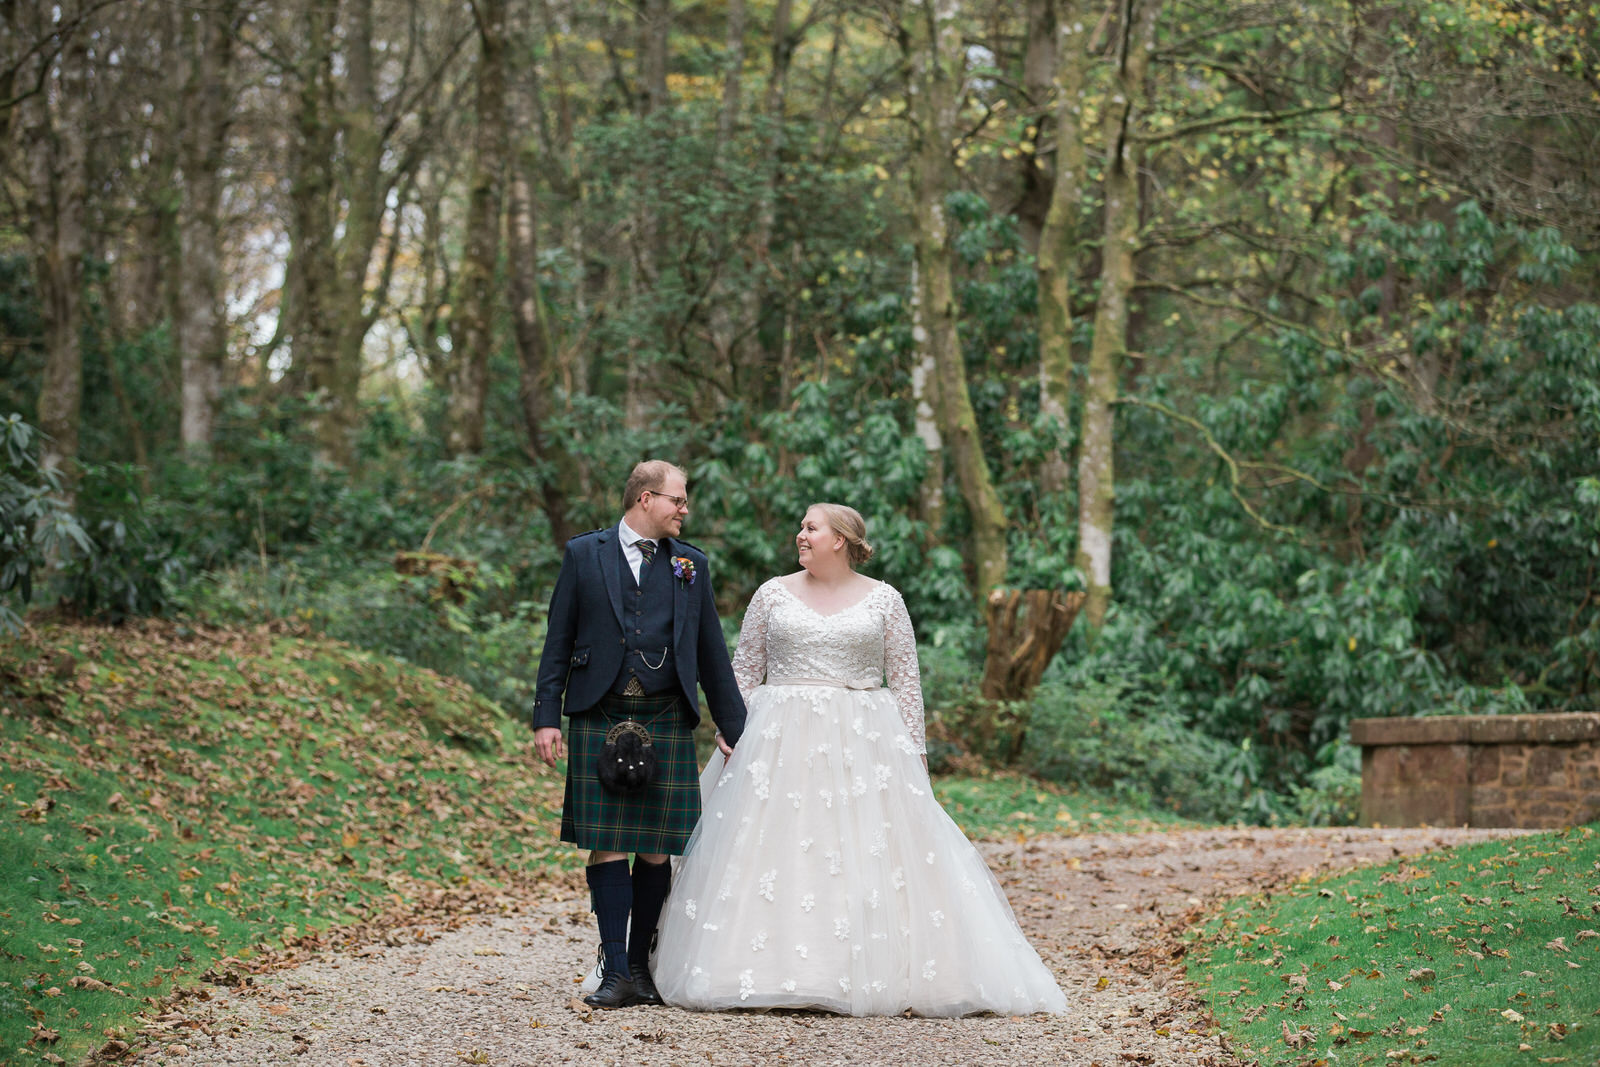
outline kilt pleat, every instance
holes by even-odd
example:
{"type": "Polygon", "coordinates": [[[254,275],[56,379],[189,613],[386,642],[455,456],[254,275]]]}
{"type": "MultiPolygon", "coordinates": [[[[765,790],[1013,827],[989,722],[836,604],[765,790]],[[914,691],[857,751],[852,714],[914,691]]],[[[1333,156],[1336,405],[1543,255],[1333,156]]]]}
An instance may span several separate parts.
{"type": "Polygon", "coordinates": [[[684,717],[680,698],[671,695],[638,697],[607,695],[595,709],[568,718],[568,763],[560,839],[587,849],[611,852],[682,854],[701,813],[698,766],[693,735],[684,717]],[[656,773],[643,795],[623,798],[602,788],[596,774],[597,760],[610,726],[629,718],[642,724],[650,733],[657,760],[656,773]]]}

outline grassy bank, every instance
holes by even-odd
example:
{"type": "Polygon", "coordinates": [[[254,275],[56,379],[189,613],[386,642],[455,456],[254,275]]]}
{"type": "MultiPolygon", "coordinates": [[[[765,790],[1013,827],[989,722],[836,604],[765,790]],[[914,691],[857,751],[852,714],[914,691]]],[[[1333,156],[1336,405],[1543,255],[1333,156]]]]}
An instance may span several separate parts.
{"type": "Polygon", "coordinates": [[[1188,955],[1188,970],[1243,1057],[1269,1065],[1447,1064],[1451,1067],[1496,1067],[1513,1063],[1594,1065],[1600,1058],[1600,831],[1590,827],[1444,851],[1240,899],[1201,929],[1188,955]]]}
{"type": "Polygon", "coordinates": [[[533,772],[533,759],[498,709],[456,682],[344,646],[257,632],[206,631],[163,625],[117,631],[46,627],[4,645],[0,754],[3,758],[6,830],[0,843],[0,1060],[27,1064],[54,1054],[70,1061],[118,1037],[135,1013],[227,957],[249,960],[323,930],[413,908],[450,887],[499,887],[523,892],[570,856],[550,839],[562,787],[554,774],[533,772]]]}
{"type": "MultiPolygon", "coordinates": [[[[527,732],[459,682],[338,643],[271,632],[203,629],[163,623],[114,630],[46,625],[0,644],[0,789],[5,805],[0,857],[0,1063],[74,1062],[123,1036],[141,1011],[206,974],[316,948],[329,930],[505,904],[548,890],[551,879],[568,884],[582,856],[555,841],[562,776],[539,768],[527,732]]],[[[940,778],[937,794],[973,837],[1156,828],[1156,816],[1012,775],[940,778]]]]}

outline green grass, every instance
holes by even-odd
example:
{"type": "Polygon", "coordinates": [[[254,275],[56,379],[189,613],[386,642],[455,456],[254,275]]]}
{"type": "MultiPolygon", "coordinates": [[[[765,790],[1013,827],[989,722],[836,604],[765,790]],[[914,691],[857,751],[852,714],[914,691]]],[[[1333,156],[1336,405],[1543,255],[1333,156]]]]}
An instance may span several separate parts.
{"type": "Polygon", "coordinates": [[[1515,1063],[1600,1063],[1600,907],[1600,831],[1586,827],[1448,850],[1241,899],[1199,930],[1188,954],[1188,973],[1243,1056],[1267,1065],[1437,1063],[1451,1067],[1495,1067],[1515,1063]]]}
{"type": "Polygon", "coordinates": [[[943,776],[934,778],[935,793],[941,804],[970,838],[1015,838],[1047,833],[1068,835],[1107,832],[1142,832],[1193,827],[1199,825],[1165,812],[1134,807],[1099,794],[1068,790],[1021,775],[998,772],[987,776],[943,776]]]}
{"type": "Polygon", "coordinates": [[[119,1037],[142,1009],[226,959],[253,960],[321,930],[415,910],[441,888],[515,887],[581,861],[554,840],[562,786],[554,774],[537,773],[525,732],[507,723],[498,709],[455,681],[334,643],[165,626],[114,631],[46,626],[0,646],[0,795],[5,805],[0,852],[0,1062],[26,1064],[58,1056],[70,1062],[119,1037]]]}

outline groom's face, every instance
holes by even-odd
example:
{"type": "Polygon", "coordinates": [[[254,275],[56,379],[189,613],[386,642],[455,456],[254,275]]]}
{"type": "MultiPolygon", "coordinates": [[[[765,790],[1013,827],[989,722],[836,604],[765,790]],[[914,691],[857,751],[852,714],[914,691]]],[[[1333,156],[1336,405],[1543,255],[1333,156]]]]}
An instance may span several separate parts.
{"type": "Polygon", "coordinates": [[[643,535],[655,538],[681,536],[683,522],[689,511],[686,483],[682,476],[674,474],[667,478],[659,489],[646,491],[641,503],[652,529],[638,531],[643,535]]]}

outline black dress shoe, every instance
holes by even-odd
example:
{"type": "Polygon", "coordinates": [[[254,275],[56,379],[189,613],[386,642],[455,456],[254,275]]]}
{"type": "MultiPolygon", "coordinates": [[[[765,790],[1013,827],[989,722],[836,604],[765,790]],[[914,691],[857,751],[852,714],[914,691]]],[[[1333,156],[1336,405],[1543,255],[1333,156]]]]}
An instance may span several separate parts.
{"type": "Polygon", "coordinates": [[[631,974],[637,1003],[647,1005],[662,1005],[664,1002],[646,965],[630,963],[631,974]]]}
{"type": "Polygon", "coordinates": [[[584,1003],[603,1009],[614,1009],[623,1008],[640,1003],[633,980],[620,972],[612,971],[604,974],[600,986],[592,993],[583,998],[584,1003]]]}

